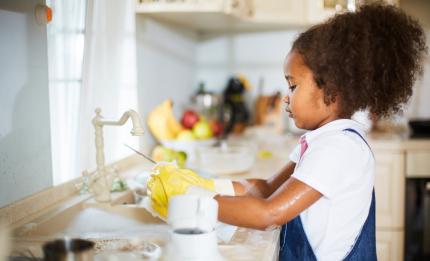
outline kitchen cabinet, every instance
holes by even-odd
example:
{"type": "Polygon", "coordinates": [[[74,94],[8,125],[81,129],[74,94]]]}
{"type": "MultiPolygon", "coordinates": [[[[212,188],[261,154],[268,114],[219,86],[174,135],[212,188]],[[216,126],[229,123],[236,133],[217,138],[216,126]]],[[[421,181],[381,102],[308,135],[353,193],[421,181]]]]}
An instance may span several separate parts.
{"type": "Polygon", "coordinates": [[[167,13],[174,14],[185,13],[202,14],[213,13],[226,14],[238,17],[242,17],[251,16],[253,10],[252,5],[253,1],[249,0],[200,0],[198,1],[194,0],[172,1],[153,1],[137,0],[136,13],[145,13],[149,14],[154,13],[167,13]]]}
{"type": "Polygon", "coordinates": [[[408,177],[415,178],[426,177],[430,177],[430,151],[422,150],[413,150],[415,151],[410,151],[407,155],[407,165],[406,176],[408,177]]]}
{"type": "MultiPolygon", "coordinates": [[[[291,1],[281,0],[254,0],[254,11],[252,16],[252,20],[257,23],[263,23],[282,24],[285,26],[310,26],[324,21],[336,13],[336,3],[339,2],[347,3],[347,1],[321,0],[307,0],[297,1],[289,0],[291,1]]],[[[398,0],[384,0],[383,2],[390,4],[398,5],[398,0]]],[[[344,10],[348,7],[344,6],[339,10],[344,10]]],[[[366,2],[377,2],[373,0],[367,0],[366,2]]]]}
{"type": "MultiPolygon", "coordinates": [[[[285,30],[290,28],[307,27],[322,22],[336,13],[335,5],[336,1],[320,0],[304,0],[300,1],[290,0],[193,0],[171,1],[159,1],[137,0],[136,9],[136,13],[144,15],[169,24],[186,28],[202,34],[233,32],[274,30],[285,30]]],[[[398,4],[398,0],[384,0],[390,4],[398,4]]],[[[374,0],[369,0],[365,2],[371,2],[374,0]]]]}
{"type": "Polygon", "coordinates": [[[376,210],[376,235],[378,260],[384,261],[403,260],[404,230],[404,215],[405,185],[405,154],[401,151],[381,151],[375,150],[376,173],[375,178],[376,210]]]}
{"type": "Polygon", "coordinates": [[[322,22],[336,13],[336,9],[333,7],[328,7],[324,5],[324,1],[318,1],[307,0],[303,1],[306,6],[305,9],[306,11],[305,15],[307,24],[314,24],[322,22]]]}
{"type": "MultiPolygon", "coordinates": [[[[307,25],[311,25],[325,21],[328,18],[334,15],[337,11],[336,4],[340,2],[346,5],[350,2],[355,2],[353,1],[346,1],[324,0],[317,0],[319,1],[311,0],[303,0],[303,2],[305,13],[304,15],[305,19],[304,23],[307,25]]],[[[386,3],[394,5],[398,5],[398,0],[381,0],[386,3]]],[[[363,1],[354,1],[357,2],[362,2],[366,3],[379,2],[374,0],[365,0],[363,1]]],[[[347,10],[348,6],[339,6],[340,10],[347,10]]]]}
{"type": "Polygon", "coordinates": [[[305,15],[306,11],[305,8],[307,6],[303,3],[308,0],[302,1],[293,1],[271,0],[254,0],[254,10],[253,15],[251,19],[256,23],[277,24],[287,26],[303,26],[306,22],[305,15]]]}
{"type": "Polygon", "coordinates": [[[377,256],[379,261],[388,261],[403,260],[404,252],[403,244],[404,232],[402,231],[386,231],[377,229],[376,235],[377,247],[377,256]]]}
{"type": "Polygon", "coordinates": [[[381,152],[375,151],[376,168],[375,183],[375,190],[377,202],[376,207],[376,224],[377,228],[390,229],[402,229],[404,226],[404,209],[405,187],[405,156],[403,152],[381,152]]]}
{"type": "Polygon", "coordinates": [[[189,29],[201,34],[253,31],[257,31],[272,30],[276,29],[280,30],[304,25],[305,20],[303,20],[305,10],[302,1],[264,0],[206,0],[164,1],[153,1],[137,0],[136,9],[136,14],[141,14],[165,23],[189,29]]]}
{"type": "Polygon", "coordinates": [[[430,140],[426,139],[421,140],[383,139],[371,139],[370,142],[374,151],[376,167],[375,183],[376,203],[376,236],[378,260],[386,261],[399,260],[404,260],[405,242],[406,225],[405,214],[406,209],[405,205],[406,197],[406,178],[421,178],[430,177],[430,140]]]}
{"type": "Polygon", "coordinates": [[[236,29],[243,26],[245,19],[253,16],[253,1],[249,0],[202,0],[168,1],[158,1],[154,2],[150,1],[137,0],[136,9],[136,14],[141,14],[165,23],[190,29],[199,33],[212,32],[222,32],[236,29]]]}

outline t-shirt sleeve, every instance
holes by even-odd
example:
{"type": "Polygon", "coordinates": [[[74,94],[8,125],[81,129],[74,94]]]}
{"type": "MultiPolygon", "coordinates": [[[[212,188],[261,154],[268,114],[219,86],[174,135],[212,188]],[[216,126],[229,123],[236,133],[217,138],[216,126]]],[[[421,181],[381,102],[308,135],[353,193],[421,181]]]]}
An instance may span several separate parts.
{"type": "Polygon", "coordinates": [[[292,162],[297,163],[299,161],[300,153],[300,144],[298,144],[292,151],[289,155],[289,158],[292,162]]]}
{"type": "Polygon", "coordinates": [[[324,147],[308,148],[292,176],[293,177],[301,181],[323,194],[325,197],[330,198],[334,196],[338,190],[340,185],[347,174],[345,168],[350,160],[350,154],[342,148],[335,146],[326,146],[324,147]]]}

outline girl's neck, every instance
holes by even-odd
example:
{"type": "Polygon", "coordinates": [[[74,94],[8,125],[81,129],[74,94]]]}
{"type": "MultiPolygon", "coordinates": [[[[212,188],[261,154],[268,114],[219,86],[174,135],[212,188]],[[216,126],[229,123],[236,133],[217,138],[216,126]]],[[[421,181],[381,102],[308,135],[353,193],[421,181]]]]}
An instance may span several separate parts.
{"type": "Polygon", "coordinates": [[[339,115],[329,115],[320,121],[315,129],[317,129],[333,121],[341,119],[349,119],[351,118],[342,117],[339,115]]]}

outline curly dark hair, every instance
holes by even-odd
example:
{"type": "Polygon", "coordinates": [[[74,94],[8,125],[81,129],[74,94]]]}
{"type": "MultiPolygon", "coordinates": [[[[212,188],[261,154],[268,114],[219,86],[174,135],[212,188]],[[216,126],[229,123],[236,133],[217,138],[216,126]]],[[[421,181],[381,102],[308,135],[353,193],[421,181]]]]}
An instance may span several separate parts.
{"type": "Polygon", "coordinates": [[[361,6],[357,12],[349,12],[336,15],[325,22],[312,27],[299,35],[293,44],[292,51],[298,52],[303,58],[305,63],[313,73],[315,82],[324,92],[324,100],[327,105],[339,98],[340,110],[340,116],[349,117],[356,111],[366,109],[378,117],[389,116],[399,111],[412,95],[412,88],[416,79],[422,72],[422,61],[428,49],[426,45],[425,35],[422,28],[417,21],[394,6],[379,3],[361,6]]]}

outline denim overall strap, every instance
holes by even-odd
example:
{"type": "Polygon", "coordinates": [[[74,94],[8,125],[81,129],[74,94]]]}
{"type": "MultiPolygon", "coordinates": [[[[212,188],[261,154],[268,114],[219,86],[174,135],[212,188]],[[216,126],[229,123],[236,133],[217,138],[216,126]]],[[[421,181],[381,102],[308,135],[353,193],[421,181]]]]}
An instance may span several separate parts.
{"type": "MultiPolygon", "coordinates": [[[[313,261],[317,259],[309,242],[302,225],[300,215],[299,215],[286,224],[282,226],[280,238],[280,245],[279,260],[282,261],[301,260],[306,261],[313,261]]],[[[358,237],[353,247],[344,260],[352,261],[365,260],[377,260],[376,253],[375,224],[375,194],[373,190],[372,195],[372,200],[368,216],[358,237]]],[[[344,129],[344,131],[349,131],[355,133],[370,147],[366,140],[356,131],[352,129],[344,129]]]]}
{"type": "Polygon", "coordinates": [[[372,200],[368,216],[356,241],[353,248],[349,253],[344,260],[347,261],[359,261],[363,260],[370,261],[377,260],[376,249],[375,224],[375,193],[373,190],[372,195],[372,200]]]}
{"type": "MultiPolygon", "coordinates": [[[[357,239],[356,240],[354,246],[344,260],[351,261],[368,260],[370,261],[377,260],[376,248],[375,225],[375,209],[376,205],[375,198],[375,193],[373,189],[372,194],[372,199],[370,208],[368,216],[357,239]]],[[[370,146],[360,133],[353,129],[348,128],[343,131],[349,131],[354,133],[358,135],[367,145],[372,152],[370,146]]]]}
{"type": "Polygon", "coordinates": [[[286,224],[282,226],[281,232],[280,245],[279,261],[294,261],[298,260],[302,261],[315,261],[317,260],[312,248],[309,243],[306,235],[302,225],[301,219],[299,215],[286,224]]]}

